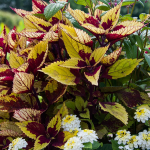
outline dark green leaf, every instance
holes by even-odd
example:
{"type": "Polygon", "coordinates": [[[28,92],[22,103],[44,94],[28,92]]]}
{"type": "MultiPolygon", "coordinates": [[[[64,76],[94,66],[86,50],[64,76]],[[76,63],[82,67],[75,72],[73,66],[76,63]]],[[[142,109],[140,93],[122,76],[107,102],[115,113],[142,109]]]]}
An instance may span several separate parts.
{"type": "Polygon", "coordinates": [[[75,105],[79,111],[83,111],[82,110],[84,107],[84,99],[83,101],[82,97],[77,96],[75,100],[75,105]]]}
{"type": "Polygon", "coordinates": [[[115,150],[120,150],[118,147],[120,146],[116,140],[111,140],[112,144],[112,149],[115,150]]]}
{"type": "Polygon", "coordinates": [[[142,49],[143,49],[143,43],[144,43],[140,36],[138,35],[134,35],[135,38],[139,47],[142,49]]]}
{"type": "Polygon", "coordinates": [[[148,54],[146,54],[144,53],[145,58],[147,63],[148,63],[148,64],[150,68],[150,55],[148,54]]]}
{"type": "Polygon", "coordinates": [[[109,7],[110,7],[110,6],[107,1],[108,0],[98,0],[105,4],[109,7]]]}
{"type": "Polygon", "coordinates": [[[66,2],[61,2],[57,1],[56,3],[51,3],[45,8],[44,13],[45,16],[48,21],[52,16],[53,16],[61,9],[68,3],[66,2]]]}
{"type": "Polygon", "coordinates": [[[98,149],[100,146],[102,144],[97,141],[94,141],[92,145],[92,149],[98,149]]]}
{"type": "Polygon", "coordinates": [[[104,144],[103,147],[100,147],[96,150],[113,150],[112,147],[112,145],[110,144],[104,144]]]}

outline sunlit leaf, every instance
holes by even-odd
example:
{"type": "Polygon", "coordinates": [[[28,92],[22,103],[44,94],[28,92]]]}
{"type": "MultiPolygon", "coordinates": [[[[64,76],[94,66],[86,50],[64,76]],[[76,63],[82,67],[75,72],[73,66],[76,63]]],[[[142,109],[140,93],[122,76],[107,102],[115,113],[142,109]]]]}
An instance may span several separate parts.
{"type": "Polygon", "coordinates": [[[105,76],[108,78],[115,79],[124,77],[128,75],[132,72],[142,59],[137,59],[139,60],[135,59],[123,59],[116,61],[113,65],[109,67],[107,75],[109,76],[105,76]]]}
{"type": "Polygon", "coordinates": [[[104,65],[109,66],[115,63],[120,55],[121,53],[121,49],[123,48],[120,48],[116,50],[109,55],[106,56],[101,59],[103,60],[99,61],[104,65]]]}
{"type": "Polygon", "coordinates": [[[101,20],[101,24],[104,29],[107,30],[107,29],[112,30],[116,25],[118,21],[120,13],[120,9],[122,4],[122,1],[120,4],[113,8],[109,10],[106,14],[102,16],[101,20]]]}
{"type": "Polygon", "coordinates": [[[17,68],[21,66],[24,62],[24,59],[23,58],[18,56],[17,53],[16,53],[12,51],[10,53],[9,65],[10,63],[11,68],[17,68]]]}
{"type": "Polygon", "coordinates": [[[29,61],[31,71],[33,71],[39,69],[44,63],[47,56],[48,50],[48,41],[41,41],[40,43],[36,44],[33,50],[29,53],[28,58],[28,63],[29,61]]]}
{"type": "Polygon", "coordinates": [[[59,25],[64,32],[69,36],[76,41],[82,43],[80,44],[84,44],[87,45],[92,46],[93,42],[88,34],[82,30],[68,26],[61,24],[59,24],[59,25]]]}
{"type": "Polygon", "coordinates": [[[30,74],[22,72],[19,72],[15,73],[15,74],[13,82],[13,92],[16,93],[22,93],[31,92],[32,88],[31,90],[33,83],[34,79],[34,75],[32,74],[30,74]]]}
{"type": "Polygon", "coordinates": [[[64,62],[60,61],[60,62],[58,61],[56,62],[55,62],[49,65],[44,68],[43,67],[41,71],[45,73],[46,74],[47,74],[53,78],[57,81],[67,85],[75,85],[76,83],[75,84],[76,77],[75,75],[71,73],[70,69],[58,66],[60,65],[64,62]]]}
{"type": "Polygon", "coordinates": [[[77,42],[71,38],[63,31],[62,32],[63,40],[67,51],[70,57],[74,58],[78,58],[82,59],[80,58],[84,59],[85,57],[89,57],[92,52],[91,48],[82,44],[78,42],[77,42]]]}
{"type": "Polygon", "coordinates": [[[108,49],[109,48],[109,44],[108,46],[98,48],[94,50],[90,57],[90,61],[92,61],[94,58],[95,63],[92,65],[96,66],[101,60],[108,49]]]}
{"type": "Polygon", "coordinates": [[[109,112],[109,113],[120,120],[126,125],[128,122],[128,114],[125,109],[121,104],[114,102],[101,102],[103,103],[100,102],[99,104],[102,110],[109,112]]]}
{"type": "Polygon", "coordinates": [[[63,104],[59,112],[60,112],[61,118],[64,118],[67,114],[68,116],[68,109],[65,104],[64,102],[63,104]]]}
{"type": "Polygon", "coordinates": [[[98,87],[98,83],[99,75],[101,70],[101,66],[97,67],[93,70],[93,72],[92,73],[86,72],[84,72],[85,77],[87,78],[89,82],[91,82],[92,85],[97,85],[98,87]]]}

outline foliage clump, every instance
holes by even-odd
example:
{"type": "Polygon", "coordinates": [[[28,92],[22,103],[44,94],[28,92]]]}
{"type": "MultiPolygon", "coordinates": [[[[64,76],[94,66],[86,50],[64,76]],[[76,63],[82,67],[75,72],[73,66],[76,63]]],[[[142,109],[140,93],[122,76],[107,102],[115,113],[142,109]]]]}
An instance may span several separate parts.
{"type": "Polygon", "coordinates": [[[122,1],[112,8],[106,1],[77,0],[76,3],[88,7],[89,12],[88,14],[80,10],[75,10],[71,9],[67,1],[59,0],[55,2],[52,1],[48,4],[42,0],[32,0],[32,11],[30,12],[24,10],[12,8],[24,21],[25,29],[20,32],[14,27],[7,35],[5,27],[0,38],[0,135],[0,146],[4,149],[11,149],[12,143],[17,143],[18,139],[27,141],[26,148],[21,148],[29,150],[56,149],[102,149],[104,148],[116,150],[120,148],[138,148],[132,142],[137,139],[133,136],[150,125],[148,116],[150,100],[146,91],[146,87],[149,86],[149,55],[143,52],[149,53],[147,36],[149,27],[146,27],[150,15],[142,14],[139,20],[132,19],[132,14],[124,17],[120,15],[121,6],[127,5],[122,1]],[[111,141],[107,135],[112,135],[116,133],[118,137],[111,141]],[[125,133],[131,133],[124,142],[125,133]],[[137,122],[135,118],[142,121],[146,126],[141,125],[141,122],[137,122]],[[139,116],[134,116],[135,113],[139,116]]]}

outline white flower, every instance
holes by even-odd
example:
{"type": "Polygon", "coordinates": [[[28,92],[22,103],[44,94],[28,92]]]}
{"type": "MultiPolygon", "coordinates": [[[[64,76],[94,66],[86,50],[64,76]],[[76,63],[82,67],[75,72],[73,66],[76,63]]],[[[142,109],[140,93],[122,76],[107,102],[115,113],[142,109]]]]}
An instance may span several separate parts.
{"type": "Polygon", "coordinates": [[[142,121],[140,122],[144,123],[146,123],[144,122],[150,118],[150,110],[149,110],[145,108],[138,108],[135,113],[135,114],[134,118],[137,119],[138,122],[142,121]]]}
{"type": "Polygon", "coordinates": [[[125,146],[126,142],[128,142],[131,136],[130,137],[130,132],[125,130],[120,130],[118,131],[117,132],[115,139],[116,140],[118,140],[118,144],[122,144],[122,142],[125,146]]]}
{"type": "Polygon", "coordinates": [[[133,137],[132,135],[127,143],[130,149],[133,150],[134,148],[138,148],[138,144],[140,140],[140,137],[139,136],[133,135],[133,137]]]}
{"type": "Polygon", "coordinates": [[[139,144],[139,146],[143,149],[150,149],[150,131],[147,132],[147,130],[143,130],[145,131],[139,133],[139,138],[141,139],[138,144],[139,144]]]}
{"type": "Polygon", "coordinates": [[[25,147],[29,144],[25,141],[26,140],[21,138],[17,138],[13,140],[12,143],[9,144],[9,149],[7,150],[18,150],[23,148],[27,148],[25,147]]]}
{"type": "Polygon", "coordinates": [[[62,119],[62,129],[63,127],[64,131],[68,131],[73,130],[71,131],[76,130],[80,128],[80,122],[81,122],[78,117],[75,116],[77,115],[67,115],[66,117],[62,119]]]}
{"type": "Polygon", "coordinates": [[[89,142],[93,143],[93,141],[97,141],[98,137],[95,131],[94,130],[84,129],[86,130],[81,130],[77,135],[80,139],[82,142],[82,143],[86,143],[89,142]]]}
{"type": "Polygon", "coordinates": [[[77,137],[73,137],[71,138],[66,142],[64,146],[64,150],[83,150],[81,149],[85,146],[81,143],[81,140],[77,137]]]}

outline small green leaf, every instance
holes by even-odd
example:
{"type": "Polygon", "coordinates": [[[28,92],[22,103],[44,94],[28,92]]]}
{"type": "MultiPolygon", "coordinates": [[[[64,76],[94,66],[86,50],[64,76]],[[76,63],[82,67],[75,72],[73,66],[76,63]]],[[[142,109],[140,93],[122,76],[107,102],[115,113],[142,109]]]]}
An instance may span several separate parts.
{"type": "Polygon", "coordinates": [[[84,99],[83,101],[82,97],[76,96],[75,103],[76,106],[79,111],[83,111],[82,110],[84,107],[84,99]]]}
{"type": "Polygon", "coordinates": [[[75,102],[71,101],[67,101],[66,104],[67,107],[72,109],[75,110],[75,102]]]}
{"type": "Polygon", "coordinates": [[[89,143],[84,143],[83,142],[84,148],[88,148],[92,149],[92,143],[88,142],[89,143]]]}
{"type": "Polygon", "coordinates": [[[82,118],[86,118],[90,119],[90,113],[88,108],[86,108],[84,109],[85,113],[80,113],[80,115],[82,118]]]}
{"type": "Polygon", "coordinates": [[[47,6],[44,11],[44,14],[47,20],[48,20],[53,16],[61,9],[68,3],[66,2],[62,1],[64,2],[57,1],[56,3],[52,3],[47,6]]]}
{"type": "Polygon", "coordinates": [[[79,5],[89,6],[87,7],[92,8],[92,4],[91,0],[74,0],[75,3],[79,5]]]}
{"type": "Polygon", "coordinates": [[[95,8],[97,9],[106,11],[110,9],[111,8],[106,5],[97,5],[95,8]]]}
{"type": "Polygon", "coordinates": [[[97,150],[113,150],[112,147],[112,145],[110,144],[104,144],[103,146],[98,148],[97,150]]]}

